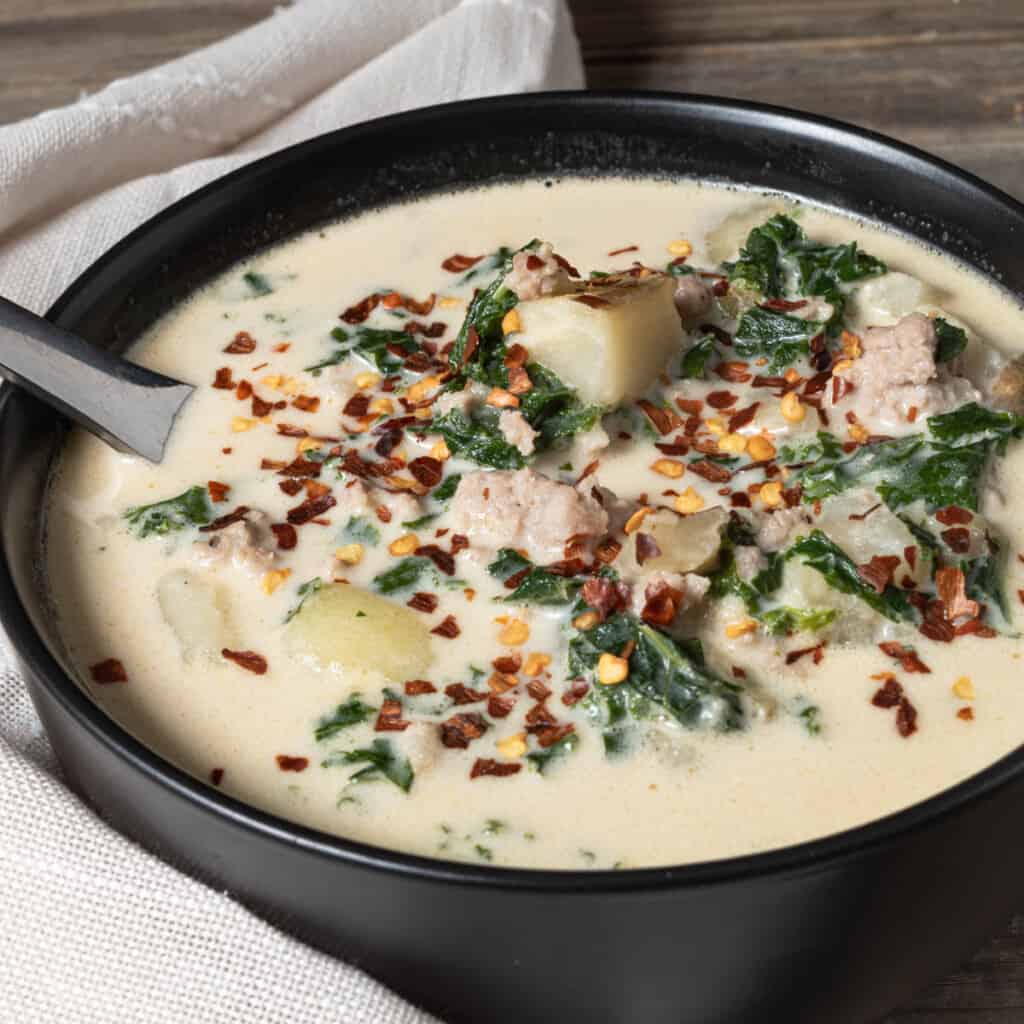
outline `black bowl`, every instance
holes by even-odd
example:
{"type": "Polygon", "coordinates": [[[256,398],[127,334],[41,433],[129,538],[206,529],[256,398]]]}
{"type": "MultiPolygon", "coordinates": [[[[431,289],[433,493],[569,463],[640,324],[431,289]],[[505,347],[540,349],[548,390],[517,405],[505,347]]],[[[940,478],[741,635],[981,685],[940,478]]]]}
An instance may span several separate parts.
{"type": "MultiPolygon", "coordinates": [[[[40,515],[47,470],[62,433],[60,418],[23,393],[7,387],[0,398],[0,610],[35,703],[70,783],[108,822],[183,869],[227,889],[277,924],[354,962],[449,1021],[587,1022],[863,1021],[881,1014],[972,951],[1010,914],[1019,895],[1024,756],[1020,749],[964,783],[894,816],[832,837],[773,852],[684,867],[613,872],[507,870],[424,859],[330,837],[270,816],[203,785],[147,750],[94,706],[63,670],[40,575],[40,515]]],[[[446,188],[510,179],[612,174],[691,176],[786,191],[894,225],[1024,292],[1024,207],[974,178],[904,146],[833,122],[754,105],[672,95],[575,93],[491,99],[422,110],[338,131],[271,156],[209,185],[144,225],[86,271],[49,312],[52,319],[104,346],[122,348],[173,303],[239,258],[317,223],[446,188]]]]}

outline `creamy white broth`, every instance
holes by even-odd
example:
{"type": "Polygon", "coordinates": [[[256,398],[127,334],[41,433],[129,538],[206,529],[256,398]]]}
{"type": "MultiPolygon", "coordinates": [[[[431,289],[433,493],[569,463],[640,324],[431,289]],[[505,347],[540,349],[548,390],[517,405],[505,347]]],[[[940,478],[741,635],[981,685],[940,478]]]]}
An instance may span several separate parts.
{"type": "MultiPolygon", "coordinates": [[[[809,656],[787,666],[781,652],[818,642],[804,636],[766,645],[744,637],[723,645],[720,625],[738,613],[713,617],[704,637],[714,666],[737,664],[773,699],[776,713],[729,734],[667,727],[628,756],[610,759],[581,707],[564,707],[564,610],[493,604],[502,587],[487,572],[488,559],[461,552],[455,575],[466,587],[440,591],[442,604],[422,621],[433,628],[450,612],[458,619],[459,637],[428,636],[431,663],[423,674],[439,692],[407,702],[404,716],[433,731],[450,682],[486,690],[505,616],[527,622],[530,639],[515,650],[548,653],[552,712],[578,729],[579,746],[542,774],[525,764],[515,776],[469,778],[476,758],[506,760],[494,744],[521,730],[526,702],[465,749],[437,748],[407,794],[387,781],[348,783],[359,763],[320,767],[332,752],[367,747],[374,737],[405,745],[413,733],[373,733],[373,719],[317,743],[314,727],[355,692],[377,709],[385,681],[372,673],[337,673],[298,650],[283,620],[298,603],[297,586],[325,574],[348,517],[340,508],[324,513],[331,525],[302,524],[296,549],[276,552],[269,570],[292,570],[272,594],[261,586],[262,573],[197,567],[192,530],[139,540],[126,527],[120,513],[215,480],[232,488],[214,516],[246,504],[280,524],[305,495],[282,494],[276,472],[259,470],[261,459],[292,461],[297,439],[276,434],[275,423],[299,424],[312,434],[343,438],[334,369],[314,379],[302,371],[336,349],[328,337],[341,311],[373,291],[395,289],[418,300],[433,292],[456,299],[414,319],[450,325],[440,343],[453,339],[474,286],[439,268],[453,252],[477,254],[543,237],[583,271],[665,266],[671,241],[690,240],[693,266],[713,268],[781,201],[706,185],[636,181],[566,181],[547,187],[542,182],[448,195],[381,211],[309,234],[237,267],[156,325],[132,352],[137,361],[198,385],[159,467],[116,453],[86,434],[73,434],[53,484],[47,519],[47,564],[61,630],[83,685],[105,711],[160,754],[204,781],[219,768],[221,789],[247,802],[326,832],[425,855],[532,867],[633,867],[697,861],[773,848],[855,826],[919,801],[976,772],[1020,744],[1024,708],[1018,639],[960,637],[952,645],[912,639],[931,674],[909,674],[871,643],[829,643],[819,666],[809,656]],[[160,609],[157,582],[179,569],[214,583],[226,612],[223,647],[260,652],[270,667],[258,676],[212,653],[186,655],[160,609]],[[223,365],[272,402],[296,397],[261,382],[267,377],[295,378],[301,393],[322,398],[315,414],[288,407],[254,423],[248,403],[209,385],[223,365]],[[917,732],[905,739],[894,728],[893,713],[870,703],[885,671],[894,672],[917,711],[917,732]],[[128,682],[97,686],[88,667],[113,657],[124,664],[128,682]],[[258,341],[252,354],[225,355],[222,349],[242,330],[258,341]],[[810,703],[820,709],[822,732],[811,737],[797,711],[810,703]],[[246,269],[260,273],[274,290],[260,298],[241,278],[246,269]],[[309,759],[304,771],[281,771],[277,755],[309,759]],[[969,677],[977,696],[965,701],[951,690],[960,677],[969,677]],[[732,214],[742,224],[728,245],[718,227],[732,214]],[[969,706],[973,721],[956,717],[969,706]]],[[[931,300],[998,350],[1020,352],[1021,311],[1005,294],[953,262],[885,231],[806,205],[798,218],[810,238],[849,241],[931,286],[931,300]]],[[[711,504],[715,489],[689,475],[677,482],[651,472],[652,447],[614,442],[591,479],[626,499],[696,484],[711,504]]],[[[1021,447],[1012,444],[983,510],[1010,550],[1005,589],[1013,596],[1021,583],[1022,524],[1010,514],[1024,499],[1021,447]]],[[[343,577],[362,587],[397,561],[386,546],[408,531],[396,515],[391,523],[372,522],[382,538],[343,577]]],[[[533,468],[568,481],[564,471],[565,451],[543,454],[533,468]]],[[[887,320],[853,305],[846,320],[854,332],[887,320]]],[[[450,524],[450,512],[416,531],[424,545],[450,524]]],[[[483,711],[483,704],[447,708],[442,716],[483,711]]],[[[408,458],[429,452],[406,436],[408,458]]]]}

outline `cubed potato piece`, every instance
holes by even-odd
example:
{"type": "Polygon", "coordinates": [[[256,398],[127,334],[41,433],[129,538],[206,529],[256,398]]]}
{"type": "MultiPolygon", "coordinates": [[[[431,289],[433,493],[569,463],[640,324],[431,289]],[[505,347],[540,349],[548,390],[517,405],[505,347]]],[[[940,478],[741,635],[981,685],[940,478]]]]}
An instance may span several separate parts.
{"type": "Polygon", "coordinates": [[[705,571],[716,565],[721,545],[721,535],[730,515],[724,508],[716,507],[695,514],[682,516],[669,509],[660,509],[646,517],[638,531],[627,536],[624,566],[631,575],[647,574],[659,571],[683,573],[705,571]],[[641,566],[637,556],[638,538],[641,534],[652,537],[660,550],[660,555],[645,558],[641,566]]]}
{"type": "Polygon", "coordinates": [[[673,299],[674,281],[665,275],[658,274],[645,278],[615,279],[614,283],[571,294],[549,296],[521,303],[516,307],[523,332],[513,338],[528,349],[531,359],[549,368],[578,392],[581,401],[608,406],[642,395],[682,344],[682,327],[673,299]]]}
{"type": "Polygon", "coordinates": [[[301,609],[288,625],[290,645],[299,656],[310,659],[318,667],[366,678],[382,677],[387,681],[398,682],[422,676],[431,662],[430,636],[422,616],[398,604],[359,587],[347,584],[330,584],[308,597],[301,609]]]}
{"type": "Polygon", "coordinates": [[[157,597],[162,616],[174,634],[186,665],[198,658],[219,658],[223,647],[235,647],[233,632],[229,626],[224,590],[199,574],[181,569],[164,574],[157,583],[157,597]]]}

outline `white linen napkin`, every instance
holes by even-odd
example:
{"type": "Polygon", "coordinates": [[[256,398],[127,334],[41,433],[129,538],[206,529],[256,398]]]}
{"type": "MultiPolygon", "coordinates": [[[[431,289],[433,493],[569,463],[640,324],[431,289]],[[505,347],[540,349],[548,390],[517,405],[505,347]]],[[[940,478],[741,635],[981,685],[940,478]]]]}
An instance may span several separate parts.
{"type": "MultiPolygon", "coordinates": [[[[261,155],[329,129],[413,107],[475,96],[584,85],[578,47],[562,0],[301,0],[232,38],[154,70],[120,81],[74,104],[0,129],[0,293],[41,313],[86,265],[143,220],[198,186],[261,155]]],[[[426,1024],[432,1020],[355,969],[283,935],[227,897],[173,870],[103,824],[63,786],[57,765],[14,667],[6,637],[0,637],[0,1024],[50,1021],[101,1024],[141,1021],[150,1024],[342,1021],[346,1024],[426,1024]]]]}

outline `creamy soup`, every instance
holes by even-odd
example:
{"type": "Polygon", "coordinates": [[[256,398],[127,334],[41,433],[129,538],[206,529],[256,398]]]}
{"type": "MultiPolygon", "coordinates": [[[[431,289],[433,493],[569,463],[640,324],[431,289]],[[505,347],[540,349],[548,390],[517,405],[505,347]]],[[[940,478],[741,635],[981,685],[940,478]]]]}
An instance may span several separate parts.
{"type": "Polygon", "coordinates": [[[620,868],[685,863],[776,848],[874,820],[955,784],[1019,745],[1024,725],[1017,614],[1024,545],[1021,392],[1022,312],[1002,291],[952,261],[882,229],[795,201],[694,183],[564,180],[456,193],[379,211],[302,236],[231,270],[158,323],[133,349],[133,359],[197,386],[158,467],[75,432],[54,477],[47,519],[47,565],[60,626],[83,687],[110,716],[172,763],[243,801],[330,834],[435,857],[503,866],[620,868]]]}

